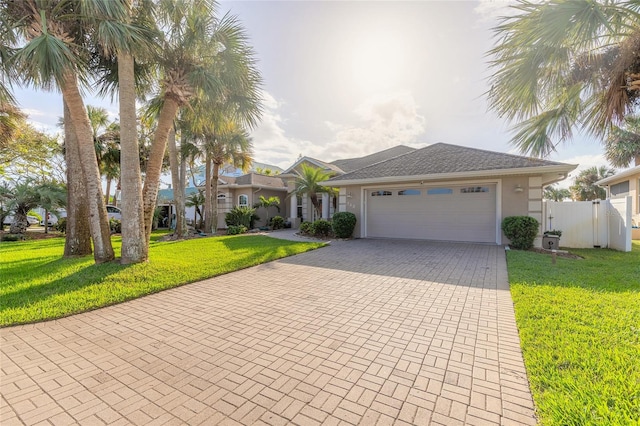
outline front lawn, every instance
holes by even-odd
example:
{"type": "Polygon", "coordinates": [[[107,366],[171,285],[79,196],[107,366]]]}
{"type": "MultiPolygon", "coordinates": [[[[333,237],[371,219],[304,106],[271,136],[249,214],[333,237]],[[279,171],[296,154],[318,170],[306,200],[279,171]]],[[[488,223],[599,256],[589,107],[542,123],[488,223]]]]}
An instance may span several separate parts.
{"type": "Polygon", "coordinates": [[[554,266],[549,256],[532,252],[509,251],[507,255],[509,276],[524,357],[540,423],[544,425],[623,425],[640,423],[640,242],[634,241],[632,253],[624,253],[604,249],[570,250],[585,258],[576,260],[559,258],[554,266]]]}
{"type": "MultiPolygon", "coordinates": [[[[251,235],[193,239],[184,241],[157,241],[160,234],[156,233],[152,238],[148,263],[123,266],[116,262],[95,265],[92,257],[73,259],[62,259],[64,239],[60,238],[19,242],[0,242],[0,326],[12,325],[56,318],[125,301],[162,290],[318,248],[324,244],[286,241],[264,236],[251,235]]],[[[113,240],[116,256],[120,253],[121,239],[116,236],[113,240]]]]}

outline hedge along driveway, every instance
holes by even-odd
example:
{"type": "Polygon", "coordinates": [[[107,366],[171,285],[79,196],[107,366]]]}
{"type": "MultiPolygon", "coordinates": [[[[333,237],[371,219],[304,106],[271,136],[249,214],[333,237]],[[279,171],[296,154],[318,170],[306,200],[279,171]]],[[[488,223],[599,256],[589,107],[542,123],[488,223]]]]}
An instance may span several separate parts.
{"type": "MultiPolygon", "coordinates": [[[[125,266],[115,262],[95,265],[92,257],[63,259],[64,238],[18,242],[0,242],[0,297],[2,301],[0,308],[0,326],[5,326],[56,318],[121,302],[166,289],[226,273],[321,247],[323,243],[306,243],[281,240],[259,235],[230,236],[194,239],[183,241],[158,241],[161,234],[156,233],[150,246],[149,262],[125,266]]],[[[121,244],[121,239],[117,237],[112,240],[118,256],[121,244]]]]}

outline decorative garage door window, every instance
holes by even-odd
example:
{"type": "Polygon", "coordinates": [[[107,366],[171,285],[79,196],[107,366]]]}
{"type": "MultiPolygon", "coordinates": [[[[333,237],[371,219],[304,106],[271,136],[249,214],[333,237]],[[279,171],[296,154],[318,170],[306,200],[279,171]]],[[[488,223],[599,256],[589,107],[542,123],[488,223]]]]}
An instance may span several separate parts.
{"type": "Polygon", "coordinates": [[[379,190],[381,191],[373,191],[371,192],[371,196],[391,196],[392,194],[392,192],[390,191],[383,191],[379,190]]]}
{"type": "Polygon", "coordinates": [[[479,186],[475,186],[473,187],[469,187],[461,188],[460,191],[462,193],[474,193],[489,192],[489,187],[479,186]]]}
{"type": "Polygon", "coordinates": [[[405,189],[407,190],[402,190],[398,191],[398,195],[401,196],[409,196],[420,195],[421,193],[421,191],[416,189],[405,189]]]}
{"type": "Polygon", "coordinates": [[[427,190],[427,195],[443,195],[453,194],[453,189],[449,188],[432,188],[427,190]]]}

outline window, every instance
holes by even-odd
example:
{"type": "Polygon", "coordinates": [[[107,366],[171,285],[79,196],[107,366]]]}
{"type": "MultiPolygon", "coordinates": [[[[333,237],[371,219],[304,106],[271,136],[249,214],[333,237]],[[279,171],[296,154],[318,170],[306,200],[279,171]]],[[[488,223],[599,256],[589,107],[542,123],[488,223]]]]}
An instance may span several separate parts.
{"type": "Polygon", "coordinates": [[[629,191],[629,181],[625,181],[617,184],[613,185],[610,186],[610,196],[612,197],[620,195],[627,195],[629,191]]]}
{"type": "Polygon", "coordinates": [[[427,190],[427,195],[443,195],[453,194],[453,189],[449,188],[432,188],[427,190]]]}
{"type": "Polygon", "coordinates": [[[391,196],[392,194],[392,192],[390,191],[372,191],[371,194],[371,196],[391,196]]]}
{"type": "Polygon", "coordinates": [[[302,218],[303,202],[303,197],[300,195],[296,195],[297,205],[297,216],[298,218],[302,218]]]}
{"type": "Polygon", "coordinates": [[[480,186],[477,186],[473,187],[469,187],[461,188],[460,192],[463,193],[472,193],[489,192],[489,188],[487,187],[480,186]]]}
{"type": "Polygon", "coordinates": [[[240,194],[238,198],[238,206],[243,207],[248,207],[248,196],[244,194],[240,194]]]}
{"type": "Polygon", "coordinates": [[[217,199],[218,204],[222,204],[226,203],[226,194],[218,194],[217,199]]]}
{"type": "Polygon", "coordinates": [[[398,191],[398,195],[401,196],[405,196],[420,195],[421,193],[421,191],[416,189],[405,189],[407,190],[402,190],[398,191]]]}

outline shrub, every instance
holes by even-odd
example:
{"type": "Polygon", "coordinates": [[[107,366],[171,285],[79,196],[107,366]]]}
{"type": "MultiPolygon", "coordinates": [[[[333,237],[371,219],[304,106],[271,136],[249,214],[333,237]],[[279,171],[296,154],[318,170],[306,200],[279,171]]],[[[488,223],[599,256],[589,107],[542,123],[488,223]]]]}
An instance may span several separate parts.
{"type": "Polygon", "coordinates": [[[234,235],[243,234],[247,232],[248,230],[246,226],[242,225],[229,225],[227,229],[227,235],[234,235]]]}
{"type": "Polygon", "coordinates": [[[551,235],[556,235],[561,238],[562,232],[561,230],[557,230],[553,229],[554,230],[549,230],[544,232],[544,236],[551,235]]]}
{"type": "Polygon", "coordinates": [[[350,238],[352,235],[355,227],[356,221],[356,217],[354,213],[348,212],[339,212],[334,214],[332,221],[332,228],[334,233],[337,238],[350,238]]]}
{"type": "Polygon", "coordinates": [[[331,222],[328,221],[323,219],[320,219],[313,222],[312,227],[312,234],[315,236],[328,236],[331,232],[332,229],[331,222]]]}
{"type": "Polygon", "coordinates": [[[251,230],[254,226],[255,221],[259,220],[259,217],[255,213],[256,209],[246,206],[235,206],[232,210],[225,215],[225,223],[229,226],[238,226],[242,225],[251,230]]]}
{"type": "Polygon", "coordinates": [[[66,225],[67,219],[65,218],[60,218],[57,222],[57,223],[53,225],[53,228],[58,231],[64,233],[66,232],[66,225]]]}
{"type": "Polygon", "coordinates": [[[312,223],[310,222],[303,222],[300,224],[299,231],[305,234],[312,234],[312,223]]]}
{"type": "Polygon", "coordinates": [[[1,241],[12,242],[13,242],[25,239],[24,238],[24,236],[17,234],[6,234],[2,236],[1,241]]]}
{"type": "Polygon", "coordinates": [[[272,218],[271,223],[272,228],[275,230],[284,228],[285,224],[285,219],[280,216],[276,216],[272,218]]]}
{"type": "Polygon", "coordinates": [[[121,232],[121,221],[114,218],[112,218],[109,220],[109,224],[111,232],[111,233],[116,234],[122,233],[121,232]]]}
{"type": "Polygon", "coordinates": [[[505,235],[509,238],[511,242],[510,246],[516,249],[528,250],[533,247],[533,243],[538,233],[539,223],[536,219],[528,216],[510,216],[504,218],[502,222],[502,229],[505,235]]]}

